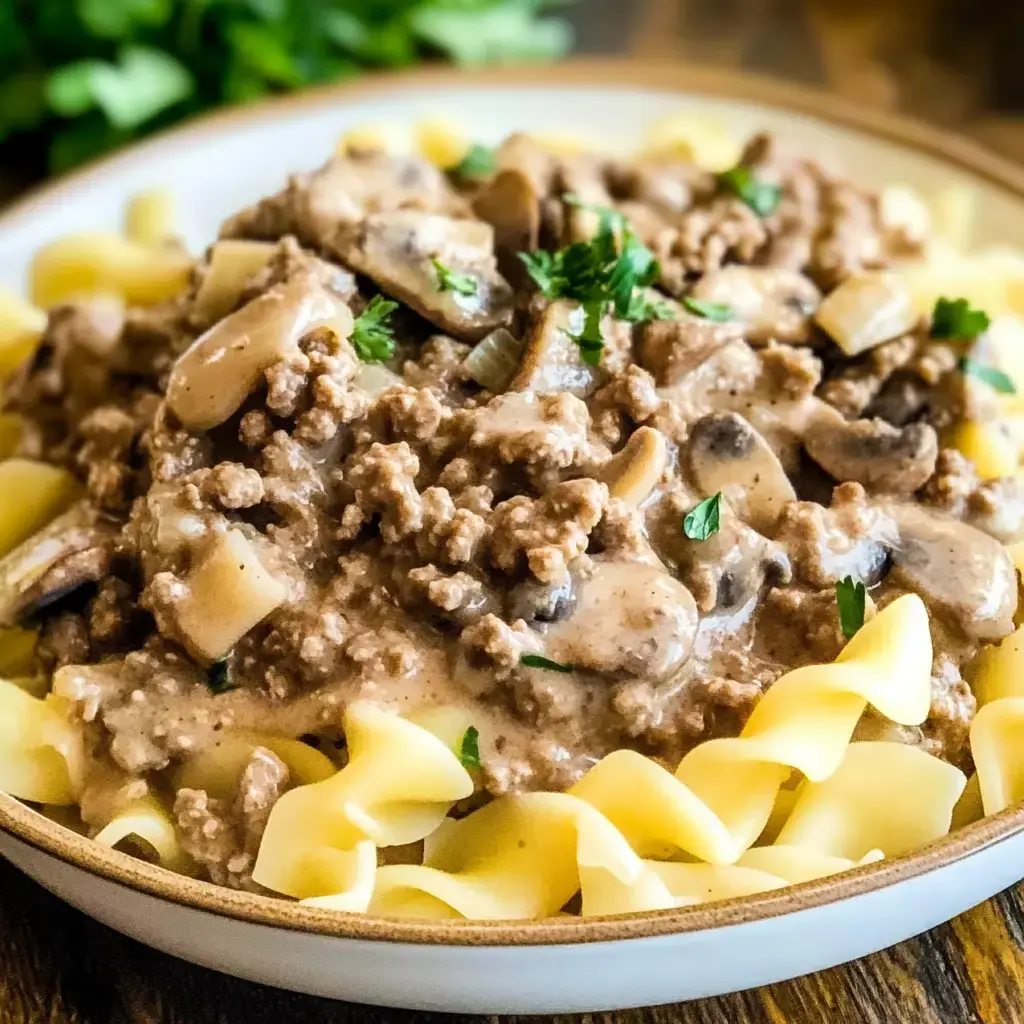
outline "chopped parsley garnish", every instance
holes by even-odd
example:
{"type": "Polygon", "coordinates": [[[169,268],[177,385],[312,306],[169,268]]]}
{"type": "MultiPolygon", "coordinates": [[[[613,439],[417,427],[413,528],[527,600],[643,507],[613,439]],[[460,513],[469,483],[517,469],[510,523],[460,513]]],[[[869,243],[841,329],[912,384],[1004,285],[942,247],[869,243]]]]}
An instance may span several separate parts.
{"type": "Polygon", "coordinates": [[[489,177],[496,170],[496,151],[492,148],[477,144],[473,144],[462,159],[452,170],[455,175],[464,179],[475,179],[489,177]]]}
{"type": "Polygon", "coordinates": [[[477,280],[470,275],[463,274],[453,271],[436,258],[432,261],[437,274],[439,291],[451,291],[466,295],[472,295],[476,294],[478,286],[477,280]]]}
{"type": "Polygon", "coordinates": [[[207,670],[206,684],[211,693],[218,695],[233,689],[234,685],[231,678],[229,659],[226,657],[216,662],[207,670]]]}
{"type": "Polygon", "coordinates": [[[841,629],[844,636],[847,640],[851,639],[863,625],[865,617],[866,591],[865,585],[861,582],[854,582],[853,577],[848,576],[836,583],[836,595],[841,629]]]}
{"type": "Polygon", "coordinates": [[[569,673],[573,671],[573,666],[554,661],[540,655],[532,654],[523,654],[520,659],[520,663],[526,667],[537,668],[564,673],[569,673]]]}
{"type": "Polygon", "coordinates": [[[975,377],[983,381],[996,391],[1003,394],[1016,394],[1016,388],[1011,378],[1005,373],[995,368],[966,357],[959,361],[959,368],[964,375],[975,377]]]}
{"type": "Polygon", "coordinates": [[[392,330],[388,322],[391,315],[398,307],[398,303],[378,295],[371,300],[362,313],[355,321],[350,339],[360,359],[366,362],[378,362],[388,359],[395,351],[395,341],[392,330]]]}
{"type": "Polygon", "coordinates": [[[469,726],[463,736],[460,745],[458,755],[460,761],[464,767],[480,768],[481,764],[479,748],[479,731],[475,726],[469,726]]]}
{"type": "Polygon", "coordinates": [[[972,307],[966,298],[951,299],[940,297],[935,304],[932,316],[931,337],[938,339],[972,340],[989,328],[990,319],[984,311],[972,307]]]}
{"type": "Polygon", "coordinates": [[[718,186],[724,191],[731,192],[761,217],[766,217],[775,211],[781,197],[781,188],[778,184],[758,181],[752,169],[744,165],[740,164],[717,175],[718,186]]]}
{"type": "Polygon", "coordinates": [[[655,320],[674,320],[676,316],[676,309],[671,303],[658,299],[649,299],[642,291],[637,291],[633,295],[628,313],[624,319],[634,322],[639,322],[655,320]]]}
{"type": "Polygon", "coordinates": [[[700,502],[685,516],[683,523],[683,530],[686,537],[696,541],[703,541],[708,539],[720,530],[721,512],[722,491],[700,502]]]}
{"type": "Polygon", "coordinates": [[[699,317],[716,322],[725,322],[733,319],[734,314],[732,308],[725,304],[712,302],[698,299],[685,295],[682,299],[683,306],[690,312],[699,317]]]}
{"type": "MultiPolygon", "coordinates": [[[[591,365],[599,364],[603,348],[599,323],[609,304],[618,318],[635,321],[654,318],[656,305],[636,295],[637,290],[649,287],[660,274],[659,264],[651,252],[630,229],[624,216],[614,210],[582,203],[571,194],[563,197],[569,204],[600,214],[600,225],[593,238],[585,242],[576,242],[555,252],[520,253],[519,257],[542,294],[550,300],[565,298],[579,302],[586,312],[583,330],[574,338],[580,345],[584,361],[591,365]]],[[[664,316],[665,310],[659,309],[657,315],[664,316]]]]}

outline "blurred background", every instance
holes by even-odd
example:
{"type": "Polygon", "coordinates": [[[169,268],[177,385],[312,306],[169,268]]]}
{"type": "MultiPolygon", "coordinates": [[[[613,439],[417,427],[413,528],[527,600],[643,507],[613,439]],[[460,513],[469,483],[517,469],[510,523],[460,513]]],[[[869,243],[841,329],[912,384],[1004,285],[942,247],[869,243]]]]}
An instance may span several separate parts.
{"type": "Polygon", "coordinates": [[[754,71],[820,87],[865,104],[909,113],[972,135],[1024,162],[1024,78],[1019,67],[1024,37],[1024,0],[0,0],[0,199],[149,132],[218,105],[251,101],[261,96],[354,77],[374,69],[395,69],[438,60],[471,67],[490,63],[556,60],[571,52],[665,58],[754,71]]]}

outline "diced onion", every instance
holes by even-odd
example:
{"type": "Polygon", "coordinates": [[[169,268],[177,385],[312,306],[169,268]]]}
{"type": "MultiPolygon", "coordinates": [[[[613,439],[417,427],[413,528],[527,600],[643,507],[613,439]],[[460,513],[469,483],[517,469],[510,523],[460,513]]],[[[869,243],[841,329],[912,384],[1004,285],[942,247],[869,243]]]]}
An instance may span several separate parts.
{"type": "Polygon", "coordinates": [[[506,389],[518,370],[526,342],[517,338],[504,328],[497,328],[481,340],[464,360],[463,366],[469,377],[485,388],[496,393],[501,393],[506,389]]]}
{"type": "Polygon", "coordinates": [[[386,366],[379,363],[367,363],[361,367],[355,382],[357,386],[372,398],[395,386],[403,383],[403,379],[386,366]]]}
{"type": "Polygon", "coordinates": [[[847,279],[825,298],[814,315],[818,323],[848,356],[854,356],[902,335],[914,327],[919,317],[907,289],[898,277],[885,273],[865,273],[847,279]]]}

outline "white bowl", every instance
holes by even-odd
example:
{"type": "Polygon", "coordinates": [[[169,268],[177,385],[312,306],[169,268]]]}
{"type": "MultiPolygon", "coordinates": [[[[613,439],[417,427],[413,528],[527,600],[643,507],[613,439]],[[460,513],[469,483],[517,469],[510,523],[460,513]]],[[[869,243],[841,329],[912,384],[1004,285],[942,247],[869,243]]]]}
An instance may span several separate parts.
{"type": "MultiPolygon", "coordinates": [[[[494,923],[394,921],[320,910],[196,882],[105,848],[56,825],[8,796],[0,795],[0,853],[64,900],[128,935],[179,957],[252,980],[323,996],[409,1008],[473,1012],[582,1011],[679,1001],[759,985],[834,965],[900,941],[950,918],[1024,877],[1024,807],[987,819],[913,854],[774,893],[702,907],[609,918],[494,923]]],[[[41,190],[0,217],[0,283],[19,287],[34,249],[76,229],[119,228],[126,196],[145,187],[166,186],[177,195],[185,236],[197,251],[212,238],[220,220],[244,204],[278,188],[290,171],[317,166],[347,128],[370,122],[409,124],[425,116],[446,112],[481,142],[494,142],[514,128],[566,134],[627,151],[640,141],[647,124],[682,109],[713,117],[738,136],[769,128],[867,183],[901,182],[931,192],[956,183],[976,191],[975,243],[984,245],[1024,237],[1024,172],[965,142],[899,119],[851,110],[835,99],[757,79],[657,65],[578,63],[541,71],[433,72],[374,80],[217,115],[149,141],[41,190]]]]}

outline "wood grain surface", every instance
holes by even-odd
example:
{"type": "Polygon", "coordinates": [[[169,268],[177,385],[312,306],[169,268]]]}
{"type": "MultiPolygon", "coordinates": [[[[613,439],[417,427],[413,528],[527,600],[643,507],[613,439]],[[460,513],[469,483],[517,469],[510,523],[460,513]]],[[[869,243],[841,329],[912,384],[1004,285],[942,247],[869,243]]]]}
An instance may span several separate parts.
{"type": "MultiPolygon", "coordinates": [[[[956,126],[1024,161],[1024,97],[1019,65],[1020,39],[1011,29],[1024,23],[1021,0],[585,0],[577,13],[581,48],[589,51],[634,53],[736,66],[829,87],[838,94],[956,126]]],[[[458,1020],[440,1015],[360,1007],[281,992],[222,976],[154,952],[87,919],[0,861],[0,1024],[364,1024],[458,1020]]],[[[621,1024],[1024,1024],[1024,895],[1015,888],[915,940],[833,970],[749,992],[680,1005],[561,1019],[621,1024]]]]}

